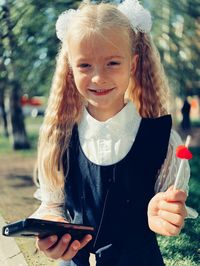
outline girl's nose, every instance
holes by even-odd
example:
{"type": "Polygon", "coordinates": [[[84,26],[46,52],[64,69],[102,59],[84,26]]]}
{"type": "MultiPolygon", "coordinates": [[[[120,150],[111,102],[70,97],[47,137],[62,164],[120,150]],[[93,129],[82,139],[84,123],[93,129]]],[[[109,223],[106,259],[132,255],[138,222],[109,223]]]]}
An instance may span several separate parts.
{"type": "Polygon", "coordinates": [[[91,80],[92,82],[97,84],[101,84],[105,83],[105,75],[103,70],[101,69],[94,69],[94,71],[93,71],[91,80]]]}

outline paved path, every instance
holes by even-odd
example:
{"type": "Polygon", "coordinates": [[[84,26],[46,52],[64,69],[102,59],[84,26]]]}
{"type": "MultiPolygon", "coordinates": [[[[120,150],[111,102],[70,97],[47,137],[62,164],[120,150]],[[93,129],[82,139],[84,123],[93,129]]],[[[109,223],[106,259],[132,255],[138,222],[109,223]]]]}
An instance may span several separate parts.
{"type": "MultiPolygon", "coordinates": [[[[0,265],[3,266],[28,266],[22,253],[16,243],[14,239],[15,238],[5,237],[0,234],[0,265]]],[[[2,228],[5,224],[4,220],[0,215],[0,228],[2,228]]]]}

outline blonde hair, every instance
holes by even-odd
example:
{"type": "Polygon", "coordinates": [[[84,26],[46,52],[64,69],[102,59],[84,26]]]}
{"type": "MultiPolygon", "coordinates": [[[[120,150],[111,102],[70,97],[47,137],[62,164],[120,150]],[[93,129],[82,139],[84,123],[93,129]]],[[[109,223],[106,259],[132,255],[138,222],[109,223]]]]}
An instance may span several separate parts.
{"type": "Polygon", "coordinates": [[[54,76],[50,95],[43,124],[40,133],[38,151],[38,174],[42,176],[52,189],[55,187],[64,187],[64,173],[62,163],[64,153],[69,150],[68,148],[74,124],[78,122],[81,116],[84,103],[75,85],[73,78],[73,74],[70,68],[67,48],[67,44],[71,33],[84,36],[92,32],[101,33],[106,29],[117,27],[117,29],[123,29],[123,32],[127,32],[128,40],[133,53],[138,55],[138,60],[136,70],[131,80],[127,93],[128,97],[134,102],[139,112],[142,117],[157,117],[167,113],[167,109],[165,105],[168,92],[168,87],[158,53],[149,36],[143,33],[135,33],[131,28],[128,20],[114,5],[105,3],[95,4],[85,3],[81,5],[79,14],[70,26],[66,40],[64,41],[57,58],[57,64],[54,76]]]}

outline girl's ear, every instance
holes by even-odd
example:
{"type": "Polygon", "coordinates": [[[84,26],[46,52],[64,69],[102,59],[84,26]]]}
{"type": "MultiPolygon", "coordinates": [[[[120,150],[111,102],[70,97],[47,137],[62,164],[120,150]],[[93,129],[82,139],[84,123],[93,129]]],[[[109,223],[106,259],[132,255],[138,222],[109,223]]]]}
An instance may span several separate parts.
{"type": "Polygon", "coordinates": [[[135,54],[134,54],[132,59],[131,66],[131,74],[134,75],[134,73],[135,73],[138,61],[138,59],[139,55],[135,54]]]}

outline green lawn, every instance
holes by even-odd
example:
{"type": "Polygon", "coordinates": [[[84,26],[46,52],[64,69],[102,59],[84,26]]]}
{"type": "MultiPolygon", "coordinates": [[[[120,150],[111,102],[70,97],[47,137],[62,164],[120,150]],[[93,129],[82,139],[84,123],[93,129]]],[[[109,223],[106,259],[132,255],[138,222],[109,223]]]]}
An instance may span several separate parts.
{"type": "Polygon", "coordinates": [[[29,150],[25,150],[13,151],[12,146],[12,140],[11,138],[7,139],[6,137],[2,137],[2,132],[1,130],[0,133],[0,156],[2,156],[5,154],[9,155],[9,154],[13,153],[20,156],[33,156],[33,154],[36,154],[37,143],[38,139],[38,135],[39,129],[42,123],[43,117],[39,117],[41,116],[35,118],[29,117],[28,117],[25,119],[27,135],[31,145],[31,149],[29,150]]]}
{"type": "MultiPolygon", "coordinates": [[[[186,266],[200,265],[200,219],[199,217],[196,219],[187,219],[184,227],[180,235],[176,237],[168,237],[158,236],[158,239],[165,262],[167,266],[181,266],[188,265],[186,266]]],[[[187,200],[187,205],[196,209],[200,214],[200,206],[199,202],[200,198],[200,148],[193,148],[192,151],[193,155],[193,159],[191,161],[191,178],[189,183],[190,187],[189,196],[187,200]]],[[[35,156],[38,136],[38,131],[42,121],[41,117],[37,118],[26,118],[26,126],[28,135],[31,142],[32,150],[18,151],[13,152],[20,156],[35,156]]],[[[13,153],[11,145],[5,137],[0,136],[0,157],[6,154],[13,153]]]]}

